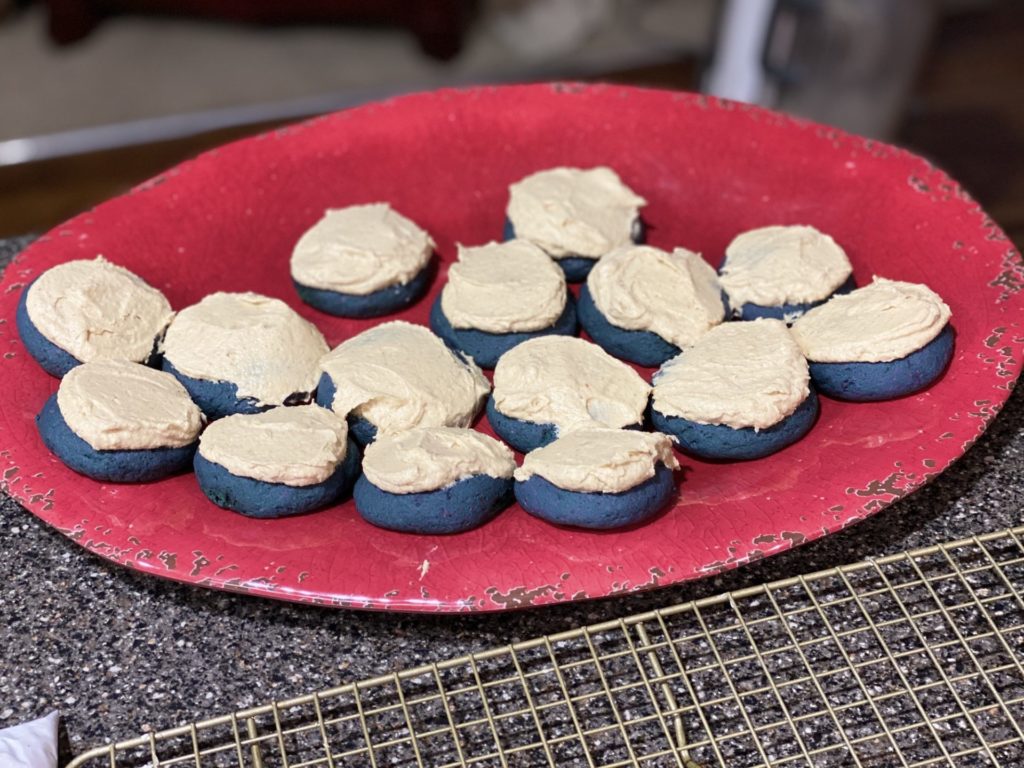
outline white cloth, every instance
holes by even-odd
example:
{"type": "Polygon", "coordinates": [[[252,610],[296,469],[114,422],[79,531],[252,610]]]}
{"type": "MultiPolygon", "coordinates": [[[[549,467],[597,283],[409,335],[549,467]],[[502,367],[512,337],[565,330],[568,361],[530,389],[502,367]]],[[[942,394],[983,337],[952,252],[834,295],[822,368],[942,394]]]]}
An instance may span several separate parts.
{"type": "Polygon", "coordinates": [[[57,768],[58,734],[59,713],[54,711],[44,717],[23,724],[0,730],[0,766],[7,768],[57,768]]]}

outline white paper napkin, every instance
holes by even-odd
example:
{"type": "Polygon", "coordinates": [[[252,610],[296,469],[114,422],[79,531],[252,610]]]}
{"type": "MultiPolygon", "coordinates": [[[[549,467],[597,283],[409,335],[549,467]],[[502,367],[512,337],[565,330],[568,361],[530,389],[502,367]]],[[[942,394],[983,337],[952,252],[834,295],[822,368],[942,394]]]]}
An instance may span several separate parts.
{"type": "Polygon", "coordinates": [[[54,711],[42,718],[12,727],[0,730],[0,765],[4,768],[57,768],[58,734],[58,725],[59,713],[54,711]]]}

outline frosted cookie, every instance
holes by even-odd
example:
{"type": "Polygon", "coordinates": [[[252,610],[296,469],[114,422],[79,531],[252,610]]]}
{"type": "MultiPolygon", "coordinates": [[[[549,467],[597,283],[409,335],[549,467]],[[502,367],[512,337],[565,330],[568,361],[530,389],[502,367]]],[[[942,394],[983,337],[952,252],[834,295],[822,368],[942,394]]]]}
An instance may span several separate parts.
{"type": "Polygon", "coordinates": [[[495,368],[493,396],[487,402],[487,413],[491,426],[500,437],[521,452],[531,451],[556,439],[562,432],[583,426],[641,429],[651,388],[632,368],[609,355],[596,345],[578,338],[548,336],[524,342],[503,355],[495,368]]]}
{"type": "Polygon", "coordinates": [[[37,418],[37,424],[44,443],[63,463],[76,472],[104,482],[128,483],[152,481],[186,470],[190,467],[203,421],[200,411],[181,384],[172,375],[135,363],[117,360],[102,360],[77,365],[63,377],[56,393],[49,398],[37,418]]]}
{"type": "Polygon", "coordinates": [[[361,446],[370,443],[380,434],[393,434],[417,427],[451,426],[466,428],[473,423],[490,388],[480,369],[451,350],[427,328],[396,320],[371,328],[342,343],[320,361],[321,376],[317,394],[317,403],[348,419],[354,437],[361,446]]]}
{"type": "Polygon", "coordinates": [[[59,378],[80,363],[104,359],[118,359],[150,365],[157,359],[156,345],[173,316],[171,306],[162,293],[128,270],[98,257],[92,260],[76,260],[55,266],[43,273],[22,291],[16,313],[16,325],[26,349],[47,373],[59,378]]]}
{"type": "Polygon", "coordinates": [[[435,244],[430,236],[413,222],[395,211],[386,202],[327,210],[321,220],[301,236],[291,256],[291,276],[302,301],[331,315],[361,318],[378,316],[398,311],[412,303],[424,293],[432,278],[431,261],[435,244]]]}
{"type": "Polygon", "coordinates": [[[643,241],[644,230],[639,211],[647,202],[627,187],[612,169],[605,167],[586,169],[560,167],[534,173],[511,185],[504,235],[505,239],[521,238],[537,244],[560,265],[569,281],[578,282],[584,280],[597,259],[619,246],[643,241]]]}
{"type": "Polygon", "coordinates": [[[790,323],[809,309],[824,302],[835,293],[847,292],[853,288],[852,267],[843,249],[829,236],[810,226],[769,226],[748,231],[736,236],[728,246],[720,271],[720,279],[734,313],[739,319],[748,320],[760,317],[782,319],[790,323]]]}
{"type": "Polygon", "coordinates": [[[513,496],[513,472],[516,465],[511,450],[495,439],[470,429],[446,427],[428,427],[382,437],[367,447],[363,460],[363,474],[356,483],[354,497],[358,512],[370,523],[387,529],[424,534],[447,534],[467,530],[481,525],[510,503],[513,496]]]}
{"type": "Polygon", "coordinates": [[[783,321],[762,318],[748,323],[728,323],[712,329],[693,346],[663,366],[655,375],[651,419],[655,428],[676,438],[681,449],[703,458],[719,460],[742,460],[759,458],[775,452],[798,440],[810,430],[818,414],[818,399],[809,385],[808,364],[783,321]]]}
{"type": "Polygon", "coordinates": [[[710,329],[723,321],[727,314],[716,272],[697,254],[678,247],[671,253],[649,246],[624,246],[599,259],[581,290],[578,310],[581,324],[593,340],[614,356],[647,366],[658,366],[696,342],[710,329]]]}
{"type": "Polygon", "coordinates": [[[875,278],[873,283],[844,295],[834,297],[825,304],[810,311],[794,324],[792,333],[810,364],[810,374],[818,389],[829,396],[853,401],[877,401],[904,396],[928,386],[941,376],[953,355],[954,333],[950,323],[951,311],[939,296],[925,285],[875,278]]]}
{"type": "Polygon", "coordinates": [[[575,335],[577,327],[575,306],[562,271],[540,248],[524,240],[512,240],[501,244],[495,243],[469,248],[458,246],[458,261],[449,268],[447,282],[431,309],[430,327],[450,346],[470,356],[480,366],[492,369],[503,353],[525,340],[545,335],[575,335]]]}
{"type": "Polygon", "coordinates": [[[526,511],[551,523],[598,529],[617,528],[642,522],[655,514],[669,502],[674,491],[673,471],[680,467],[672,451],[672,439],[664,434],[603,428],[585,428],[568,433],[552,443],[527,454],[522,465],[514,473],[516,499],[526,511]]]}
{"type": "Polygon", "coordinates": [[[360,459],[358,448],[349,438],[346,421],[315,404],[289,408],[277,408],[260,413],[230,415],[211,424],[202,435],[194,463],[196,477],[204,494],[218,506],[252,517],[275,518],[304,513],[332,504],[348,493],[359,471],[360,459]]]}
{"type": "Polygon", "coordinates": [[[215,293],[178,313],[168,329],[163,344],[163,368],[181,381],[193,399],[211,420],[235,413],[256,413],[276,406],[310,403],[318,376],[317,363],[329,348],[318,329],[281,301],[254,293],[215,293]]]}

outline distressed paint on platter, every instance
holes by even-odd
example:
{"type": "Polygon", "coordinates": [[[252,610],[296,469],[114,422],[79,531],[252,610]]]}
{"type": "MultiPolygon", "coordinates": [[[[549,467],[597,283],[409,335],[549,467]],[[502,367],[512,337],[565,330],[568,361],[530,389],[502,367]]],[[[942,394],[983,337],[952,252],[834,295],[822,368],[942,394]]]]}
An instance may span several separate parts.
{"type": "Polygon", "coordinates": [[[713,574],[829,534],[879,511],[940,473],[970,446],[1003,405],[1019,374],[1023,339],[1024,263],[995,223],[945,174],[906,151],[764,110],[695,95],[606,86],[559,84],[439,92],[405,97],[331,115],[216,149],[54,229],[31,245],[4,273],[0,292],[0,486],[38,516],[91,551],[127,567],[200,586],[339,607],[419,611],[506,610],[653,588],[713,574]],[[188,475],[145,486],[107,486],[76,476],[46,453],[32,418],[56,385],[24,352],[12,320],[23,285],[53,264],[103,253],[163,289],[178,310],[214,290],[256,290],[285,300],[322,329],[332,345],[376,322],[330,318],[300,304],[289,283],[287,262],[292,242],[329,207],[387,199],[434,235],[443,264],[428,296],[398,317],[424,324],[458,242],[473,244],[500,237],[507,184],[536,169],[559,165],[611,165],[648,201],[649,240],[658,247],[684,246],[700,252],[716,267],[726,243],[740,230],[775,223],[811,223],[842,242],[862,283],[873,274],[928,283],[950,303],[958,336],[955,357],[944,379],[925,392],[885,404],[855,405],[823,399],[821,419],[807,438],[776,456],[750,463],[716,465],[680,457],[686,468],[676,504],[645,527],[601,534],[551,527],[513,507],[479,530],[448,537],[418,537],[382,531],[363,523],[350,503],[310,516],[274,521],[248,520],[210,505],[188,475]]]}

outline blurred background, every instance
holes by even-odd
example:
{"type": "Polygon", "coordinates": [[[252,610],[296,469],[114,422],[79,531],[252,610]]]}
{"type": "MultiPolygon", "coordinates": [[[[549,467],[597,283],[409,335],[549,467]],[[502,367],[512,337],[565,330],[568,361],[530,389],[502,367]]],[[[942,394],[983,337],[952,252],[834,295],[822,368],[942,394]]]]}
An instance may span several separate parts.
{"type": "Polygon", "coordinates": [[[0,0],[0,237],[39,232],[211,146],[293,120],[398,93],[454,85],[562,79],[601,80],[706,92],[761,104],[904,145],[932,159],[964,184],[1018,244],[1024,241],[1024,0],[287,0],[0,0]]]}

